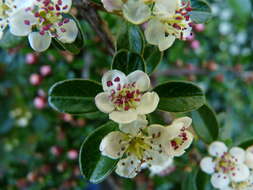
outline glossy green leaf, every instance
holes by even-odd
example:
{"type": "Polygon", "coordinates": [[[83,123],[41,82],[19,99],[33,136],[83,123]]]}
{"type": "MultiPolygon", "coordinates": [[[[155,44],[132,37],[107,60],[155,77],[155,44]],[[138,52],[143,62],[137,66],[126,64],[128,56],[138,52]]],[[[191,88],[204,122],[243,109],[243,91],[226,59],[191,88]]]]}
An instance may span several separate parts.
{"type": "Polygon", "coordinates": [[[210,181],[210,175],[209,175],[205,173],[199,168],[197,172],[196,179],[195,177],[196,183],[195,181],[197,188],[197,190],[214,190],[214,189],[211,184],[210,181]]]}
{"type": "Polygon", "coordinates": [[[134,53],[130,53],[129,51],[125,50],[121,50],[114,56],[112,64],[112,69],[116,69],[121,71],[125,73],[126,74],[128,74],[136,70],[141,70],[145,72],[146,68],[145,62],[142,57],[138,54],[134,53]]]}
{"type": "Polygon", "coordinates": [[[93,183],[98,183],[104,180],[114,169],[118,161],[119,160],[114,160],[104,156],[102,156],[100,150],[99,151],[99,146],[103,138],[109,133],[113,131],[118,130],[117,124],[113,122],[109,122],[104,125],[98,128],[90,135],[86,138],[81,147],[79,155],[79,161],[80,169],[82,174],[85,178],[86,179],[93,183]]]}
{"type": "Polygon", "coordinates": [[[151,74],[156,68],[162,60],[163,56],[163,52],[160,51],[158,47],[149,45],[145,47],[144,52],[144,59],[146,63],[147,71],[148,74],[151,74]]]}
{"type": "Polygon", "coordinates": [[[192,11],[189,13],[192,20],[193,21],[196,23],[204,23],[211,19],[212,17],[211,9],[207,2],[203,0],[191,0],[191,3],[192,11]]]}
{"type": "Polygon", "coordinates": [[[139,26],[131,24],[132,23],[126,23],[122,24],[121,30],[118,36],[117,41],[116,47],[118,51],[122,49],[126,49],[130,51],[135,53],[142,54],[144,49],[145,43],[144,37],[142,32],[139,27],[139,26]]]}
{"type": "Polygon", "coordinates": [[[246,140],[245,140],[239,143],[238,146],[244,149],[246,149],[251,146],[253,145],[253,138],[251,138],[246,140]]]}
{"type": "Polygon", "coordinates": [[[219,124],[214,111],[209,106],[205,104],[197,110],[190,113],[193,120],[193,125],[194,129],[197,134],[202,140],[208,144],[216,140],[218,140],[217,139],[219,135],[219,124]]]}
{"type": "Polygon", "coordinates": [[[2,38],[0,41],[0,47],[2,48],[6,48],[6,49],[10,48],[14,48],[15,47],[23,41],[25,39],[22,37],[15,36],[10,32],[9,28],[6,28],[4,31],[2,38]]]}
{"type": "Polygon", "coordinates": [[[73,16],[69,14],[64,14],[64,18],[68,18],[74,20],[77,26],[79,31],[78,35],[76,39],[73,43],[63,43],[59,40],[57,38],[53,38],[53,40],[52,42],[54,46],[60,50],[64,51],[65,50],[70,52],[74,54],[78,54],[83,47],[84,45],[84,34],[81,26],[78,20],[73,16]]]}
{"type": "Polygon", "coordinates": [[[90,80],[78,79],[73,79],[71,80],[67,80],[59,82],[52,86],[49,92],[49,103],[51,107],[60,112],[73,114],[77,114],[88,113],[98,111],[95,104],[94,98],[98,93],[102,92],[102,86],[98,83],[90,80]]]}
{"type": "Polygon", "coordinates": [[[190,172],[186,173],[186,175],[181,186],[181,190],[198,190],[197,187],[196,182],[196,178],[198,170],[196,169],[193,170],[193,171],[189,173],[190,172]]]}
{"type": "Polygon", "coordinates": [[[160,98],[158,109],[165,111],[172,112],[187,112],[198,109],[200,107],[205,103],[205,99],[204,92],[197,86],[192,83],[188,82],[178,81],[172,81],[165,83],[158,86],[154,88],[154,91],[157,92],[160,98]]]}

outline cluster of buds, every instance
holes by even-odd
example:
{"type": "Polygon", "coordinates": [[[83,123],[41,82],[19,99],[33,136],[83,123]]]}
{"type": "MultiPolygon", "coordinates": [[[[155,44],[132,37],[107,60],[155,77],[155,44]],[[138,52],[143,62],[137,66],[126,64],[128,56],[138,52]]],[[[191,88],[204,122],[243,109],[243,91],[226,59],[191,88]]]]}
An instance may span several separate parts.
{"type": "Polygon", "coordinates": [[[31,112],[28,111],[24,109],[20,108],[17,108],[13,110],[10,113],[10,117],[14,119],[15,120],[15,124],[19,127],[27,127],[29,123],[30,119],[31,121],[32,116],[31,112]]]}

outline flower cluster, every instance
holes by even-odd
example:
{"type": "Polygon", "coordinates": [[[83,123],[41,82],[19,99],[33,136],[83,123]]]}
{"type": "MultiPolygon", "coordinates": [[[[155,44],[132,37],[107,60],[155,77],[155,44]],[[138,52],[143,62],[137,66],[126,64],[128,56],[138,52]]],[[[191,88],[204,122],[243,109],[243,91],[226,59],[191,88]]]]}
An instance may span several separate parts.
{"type": "Polygon", "coordinates": [[[145,28],[145,35],[147,42],[153,45],[157,45],[162,52],[170,47],[171,47],[175,40],[175,39],[179,39],[184,40],[191,35],[192,25],[189,13],[192,9],[190,5],[190,2],[186,3],[179,0],[155,0],[157,1],[149,0],[129,0],[125,1],[121,0],[102,0],[104,6],[108,11],[113,12],[122,12],[125,19],[134,24],[140,24],[147,23],[147,26],[143,28],[145,28]]]}
{"type": "Polygon", "coordinates": [[[150,80],[147,74],[138,70],[133,72],[126,76],[125,74],[117,70],[111,70],[106,72],[102,78],[102,83],[104,92],[98,94],[95,98],[95,102],[99,110],[109,114],[110,119],[118,123],[120,131],[113,131],[104,137],[100,145],[100,150],[103,156],[107,156],[113,159],[120,159],[117,165],[116,173],[123,177],[134,178],[141,169],[147,167],[152,171],[156,169],[162,171],[171,165],[174,156],[181,156],[190,145],[193,139],[193,135],[186,129],[191,125],[192,120],[188,117],[185,117],[177,119],[169,126],[165,126],[154,124],[149,126],[145,115],[154,112],[159,102],[159,97],[157,93],[153,92],[147,92],[150,88],[150,80]]]}
{"type": "Polygon", "coordinates": [[[69,12],[72,4],[72,0],[29,0],[24,2],[23,0],[7,0],[5,1],[1,0],[0,6],[1,32],[8,24],[10,28],[10,32],[14,35],[19,36],[28,36],[29,43],[34,50],[39,52],[44,51],[49,48],[53,37],[64,43],[70,43],[74,42],[78,34],[78,29],[74,19],[68,18],[65,14],[69,12]]]}
{"type": "Polygon", "coordinates": [[[223,190],[251,190],[253,187],[253,171],[251,171],[252,167],[253,159],[253,154],[252,147],[246,150],[246,151],[238,147],[234,147],[229,150],[227,146],[222,142],[216,141],[211,144],[208,149],[209,153],[212,157],[206,157],[202,159],[200,165],[202,170],[206,173],[212,175],[211,180],[212,185],[216,188],[223,190]]]}

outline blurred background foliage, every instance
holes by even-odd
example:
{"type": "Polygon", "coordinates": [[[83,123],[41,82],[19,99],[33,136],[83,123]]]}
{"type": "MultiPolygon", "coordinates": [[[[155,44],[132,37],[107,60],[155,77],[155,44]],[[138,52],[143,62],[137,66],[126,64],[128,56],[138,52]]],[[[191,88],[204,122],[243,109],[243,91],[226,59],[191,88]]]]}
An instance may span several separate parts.
{"type": "MultiPolygon", "coordinates": [[[[149,189],[164,190],[193,189],[197,187],[190,187],[189,175],[201,179],[207,176],[200,176],[194,169],[204,151],[204,144],[196,139],[195,144],[182,158],[175,160],[174,165],[159,175],[151,176],[145,170],[133,180],[128,180],[113,176],[109,177],[106,181],[99,185],[92,185],[83,180],[80,174],[78,166],[78,151],[84,138],[94,129],[106,121],[106,115],[100,113],[88,114],[80,116],[73,116],[56,113],[47,104],[47,94],[50,87],[57,81],[73,78],[89,78],[100,81],[103,72],[109,69],[112,58],[108,53],[105,47],[96,34],[85,21],[81,21],[86,36],[85,47],[81,53],[75,56],[65,52],[60,52],[53,47],[45,53],[39,54],[32,52],[25,40],[13,49],[0,49],[0,145],[1,156],[0,163],[0,189],[6,190],[25,189],[34,190],[45,189],[49,190],[82,189],[149,189]],[[182,186],[182,179],[185,180],[182,186]],[[198,151],[195,147],[200,147],[198,151]]],[[[193,81],[205,90],[209,102],[217,112],[219,120],[222,126],[220,135],[220,139],[225,141],[229,144],[235,144],[252,136],[253,132],[253,67],[252,63],[253,57],[253,17],[250,0],[229,0],[225,1],[217,0],[209,0],[213,13],[213,19],[208,23],[204,25],[199,24],[194,26],[193,36],[184,42],[178,40],[173,46],[165,52],[162,62],[152,75],[153,85],[168,80],[177,79],[193,81]]],[[[99,14],[107,23],[112,32],[115,36],[121,27],[122,20],[117,17],[104,13],[99,14]]],[[[198,185],[197,189],[203,189],[206,184],[198,185]]],[[[3,48],[7,47],[5,42],[0,43],[3,48]]]]}

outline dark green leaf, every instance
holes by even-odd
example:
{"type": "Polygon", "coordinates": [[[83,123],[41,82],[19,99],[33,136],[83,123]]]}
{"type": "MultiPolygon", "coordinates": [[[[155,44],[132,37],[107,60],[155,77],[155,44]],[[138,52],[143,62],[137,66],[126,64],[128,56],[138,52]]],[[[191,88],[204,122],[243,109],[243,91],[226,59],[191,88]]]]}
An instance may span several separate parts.
{"type": "Polygon", "coordinates": [[[149,45],[150,46],[146,46],[144,50],[144,59],[146,63],[147,69],[147,73],[150,74],[154,71],[161,61],[163,57],[163,52],[160,51],[158,47],[149,45]]]}
{"type": "Polygon", "coordinates": [[[15,36],[12,34],[11,33],[9,29],[10,28],[6,28],[4,31],[2,38],[0,41],[0,47],[2,48],[6,48],[6,49],[10,48],[14,48],[15,47],[19,44],[24,40],[24,38],[16,36],[15,36]]]}
{"type": "Polygon", "coordinates": [[[214,190],[214,189],[210,183],[210,175],[207,174],[201,171],[201,169],[198,169],[197,175],[195,179],[196,179],[196,182],[197,190],[214,190]]]}
{"type": "Polygon", "coordinates": [[[253,138],[249,139],[248,139],[239,143],[238,146],[244,149],[246,149],[251,146],[253,145],[253,138]]]}
{"type": "Polygon", "coordinates": [[[217,120],[215,112],[207,105],[205,104],[197,110],[190,113],[193,120],[193,126],[195,131],[200,138],[205,142],[209,144],[217,139],[219,135],[219,124],[217,120]]]}
{"type": "Polygon", "coordinates": [[[102,140],[107,134],[113,131],[118,130],[117,124],[112,122],[109,122],[95,130],[91,135],[89,135],[83,143],[80,150],[79,159],[80,170],[85,178],[86,179],[93,183],[98,183],[104,180],[114,169],[118,161],[119,160],[114,160],[104,156],[102,156],[99,147],[102,140]]]}
{"type": "Polygon", "coordinates": [[[196,178],[198,170],[196,169],[195,168],[192,172],[188,172],[186,175],[181,187],[181,190],[198,190],[197,187],[196,182],[196,178]]]}
{"type": "Polygon", "coordinates": [[[94,99],[94,98],[98,93],[102,92],[102,86],[98,83],[93,81],[80,79],[73,79],[71,80],[67,80],[59,82],[52,86],[49,92],[49,103],[51,107],[60,112],[73,114],[77,114],[88,113],[98,111],[95,104],[94,99]]]}
{"type": "Polygon", "coordinates": [[[172,112],[187,112],[198,109],[200,107],[205,103],[205,97],[203,91],[197,86],[192,83],[188,82],[178,81],[172,81],[165,83],[158,86],[154,88],[154,91],[157,92],[160,98],[158,109],[165,111],[172,112]]]}
{"type": "Polygon", "coordinates": [[[121,50],[122,49],[126,49],[130,51],[135,53],[142,54],[144,49],[145,42],[143,34],[139,27],[139,26],[128,23],[124,23],[121,28],[121,30],[118,36],[117,41],[117,46],[116,44],[117,51],[121,50]]]}
{"type": "Polygon", "coordinates": [[[189,13],[192,20],[193,21],[196,23],[204,23],[211,19],[212,17],[211,9],[207,2],[203,0],[191,0],[191,6],[193,10],[189,13]]]}
{"type": "Polygon", "coordinates": [[[136,70],[141,70],[145,72],[146,69],[145,62],[142,57],[138,54],[134,53],[130,53],[129,51],[125,50],[121,50],[114,56],[112,64],[112,69],[116,69],[121,71],[125,73],[126,74],[128,74],[136,70]]]}

